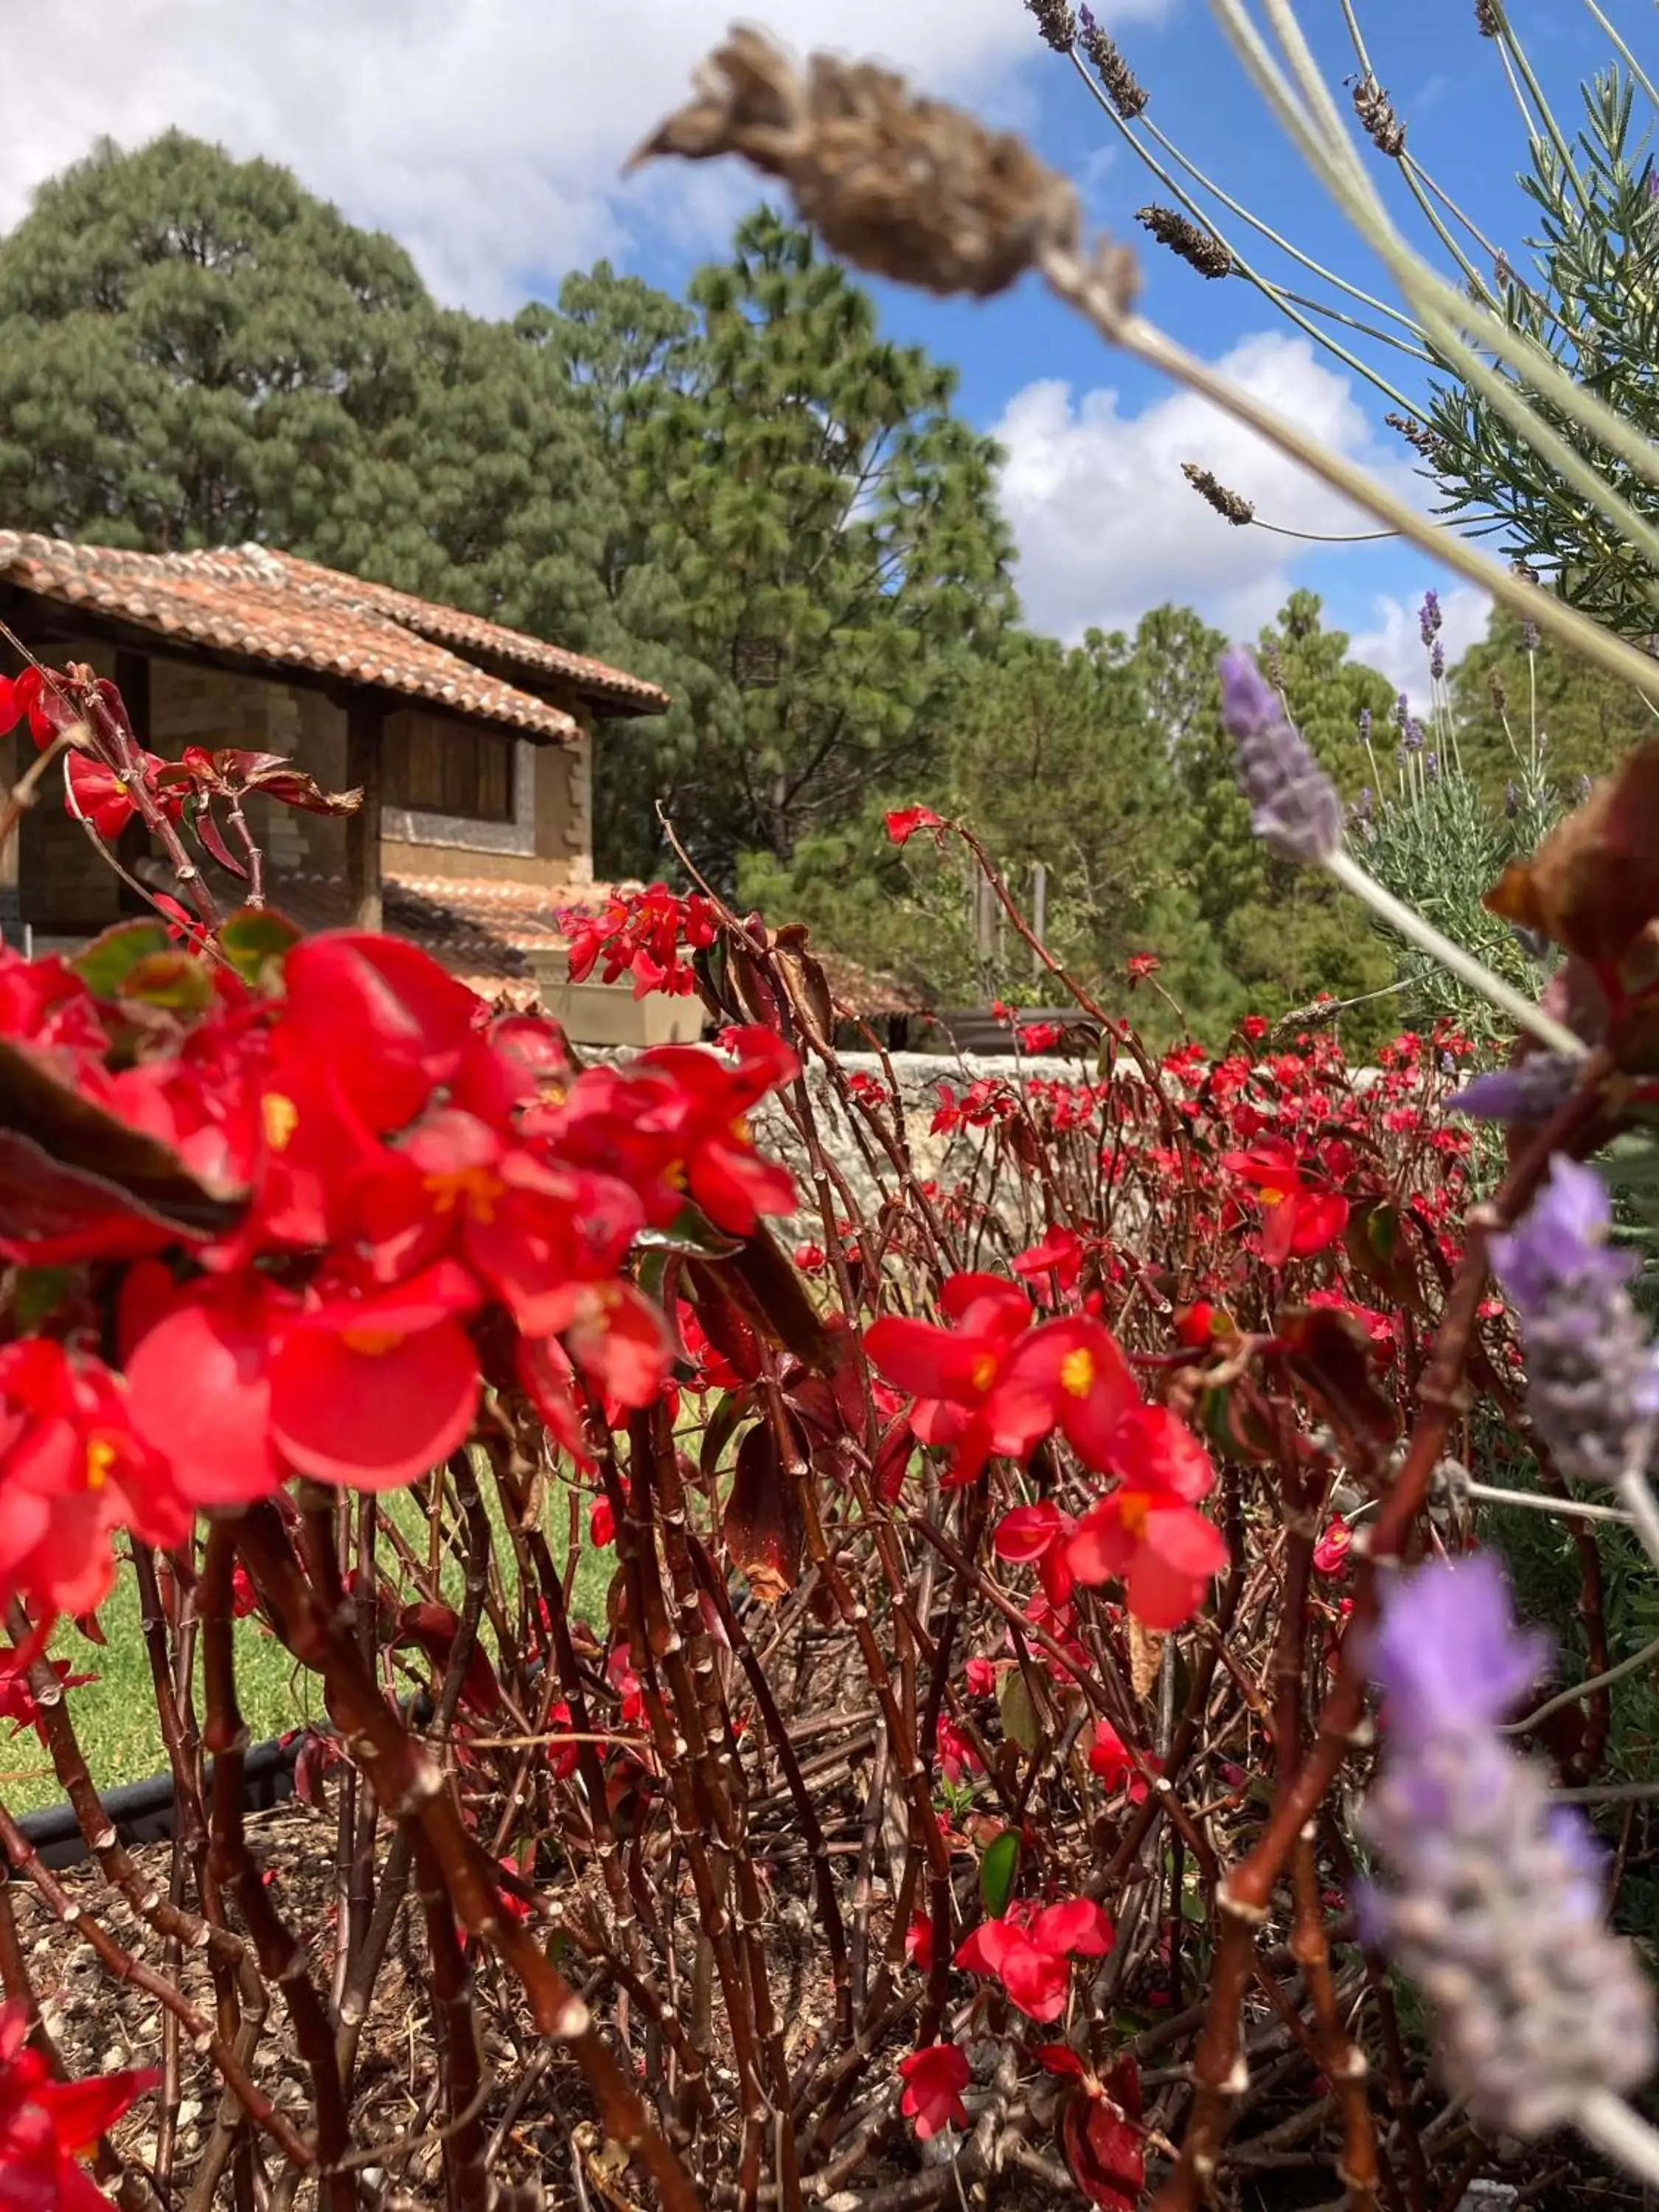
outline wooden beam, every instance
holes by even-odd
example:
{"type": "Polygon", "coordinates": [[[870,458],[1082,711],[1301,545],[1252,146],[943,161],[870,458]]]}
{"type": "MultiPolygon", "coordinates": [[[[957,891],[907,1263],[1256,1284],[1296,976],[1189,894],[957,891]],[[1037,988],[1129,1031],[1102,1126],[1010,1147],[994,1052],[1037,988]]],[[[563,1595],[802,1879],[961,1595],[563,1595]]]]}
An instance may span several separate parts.
{"type": "Polygon", "coordinates": [[[375,694],[354,691],[347,704],[347,786],[362,790],[362,806],[346,820],[346,872],[351,927],[368,931],[382,927],[380,860],[384,704],[375,694]]]}

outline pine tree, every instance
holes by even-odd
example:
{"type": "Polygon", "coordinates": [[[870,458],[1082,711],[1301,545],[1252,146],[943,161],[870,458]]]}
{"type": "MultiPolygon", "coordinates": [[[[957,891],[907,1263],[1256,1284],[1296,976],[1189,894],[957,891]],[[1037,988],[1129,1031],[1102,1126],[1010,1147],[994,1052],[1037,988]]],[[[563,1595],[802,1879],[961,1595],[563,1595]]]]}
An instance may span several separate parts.
{"type": "Polygon", "coordinates": [[[702,865],[729,884],[747,851],[785,860],[804,836],[856,819],[867,793],[933,757],[980,658],[1012,611],[1008,539],[994,498],[994,449],[951,412],[952,372],[879,336],[871,295],[817,253],[808,234],[763,209],[739,225],[732,260],[698,270],[690,288],[693,328],[680,336],[662,329],[646,301],[599,270],[565,305],[583,323],[571,358],[589,399],[617,428],[611,443],[612,483],[624,489],[629,525],[612,539],[614,601],[681,655],[681,690],[694,704],[695,746],[677,730],[636,724],[606,748],[603,807],[619,860],[649,866],[661,853],[654,806],[659,798],[702,865]],[[627,364],[653,342],[659,348],[629,387],[627,364]]]}
{"type": "Polygon", "coordinates": [[[352,226],[276,164],[245,161],[174,131],[134,154],[106,143],[39,191],[31,214],[0,242],[0,509],[12,526],[157,550],[260,539],[582,644],[599,622],[603,477],[562,368],[501,326],[436,307],[400,246],[352,226]]]}

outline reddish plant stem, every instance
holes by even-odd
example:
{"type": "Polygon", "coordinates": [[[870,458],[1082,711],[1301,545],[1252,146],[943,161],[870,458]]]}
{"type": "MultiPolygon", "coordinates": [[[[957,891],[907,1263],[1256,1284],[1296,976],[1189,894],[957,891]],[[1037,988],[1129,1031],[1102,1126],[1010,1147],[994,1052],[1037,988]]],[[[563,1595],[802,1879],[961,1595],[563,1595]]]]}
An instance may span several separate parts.
{"type": "Polygon", "coordinates": [[[451,2212],[485,2212],[490,2200],[482,2113],[483,2079],[471,1979],[457,1935],[455,1920],[441,1864],[423,1834],[413,1831],[417,1896],[422,1912],[431,1962],[431,1988],[441,2051],[440,2075],[448,2118],[443,2145],[444,2170],[451,2212]]]}
{"type": "Polygon", "coordinates": [[[205,1712],[204,1741],[215,1759],[210,1855],[216,1879],[234,1893],[266,1979],[283,1991],[301,2057],[311,2078],[317,2128],[316,2160],[321,2204],[330,2212],[352,2212],[355,2191],[342,2164],[349,2148],[349,2129],[342,2081],[326,2011],[309,1974],[305,1951],[277,1911],[246,1840],[242,1802],[248,1735],[236,1694],[231,1613],[234,1542],[231,1524],[222,1520],[210,1525],[196,1604],[202,1635],[205,1712]]]}
{"type": "Polygon", "coordinates": [[[1310,1833],[1299,1839],[1291,1858],[1297,1913],[1291,1942],[1313,2006],[1321,2066],[1336,2096],[1342,2116],[1345,2141],[1337,2173],[1349,2193],[1351,2212],[1376,2212],[1379,2162],[1375,2126],[1366,2091],[1366,2063],[1363,2051],[1343,2028],[1332,1978],[1313,1840],[1310,1833]]]}
{"type": "Polygon", "coordinates": [[[613,1514],[624,1580],[630,1656],[639,1678],[647,1722],[697,1902],[700,1942],[706,1943],[724,2002],[738,2074],[743,2118],[737,2180],[741,2212],[757,2203],[763,2134],[764,2101],[757,2027],[726,1905],[727,1864],[716,1870],[704,1841],[707,1833],[723,1842],[731,1818],[724,1784],[710,1759],[678,1630],[669,1620],[657,1571],[654,1530],[650,1516],[652,1443],[648,1415],[635,1415],[632,1428],[631,1480],[624,1492],[613,1452],[607,1448],[599,1463],[613,1514]],[[674,1712],[664,1693],[659,1669],[668,1679],[674,1712]]]}
{"type": "Polygon", "coordinates": [[[667,2212],[701,2212],[697,2193],[597,2031],[591,2014],[530,1935],[500,1906],[491,1866],[466,1831],[452,1791],[428,1756],[380,1697],[345,1623],[331,1620],[300,1571],[279,1516],[264,1504],[247,1509],[234,1522],[237,1545],[254,1581],[271,1598],[293,1656],[322,1675],[330,1707],[355,1756],[370,1770],[379,1803],[398,1823],[418,1823],[432,1845],[456,1912],[472,1933],[483,1936],[524,1987],[537,2028],[567,2042],[584,2075],[607,2134],[649,2172],[667,2212]]]}
{"type": "Polygon", "coordinates": [[[852,1993],[847,1939],[823,1832],[801,1772],[799,1760],[762,1664],[732,1607],[727,1589],[701,1543],[693,1534],[689,1540],[689,1554],[700,1585],[714,1607],[750,1686],[811,1856],[817,1912],[830,1962],[838,2042],[844,2049],[853,2036],[852,1993]]]}
{"type": "Polygon", "coordinates": [[[1336,1680],[1322,1707],[1316,1740],[1288,1787],[1282,1790],[1255,1846],[1221,1881],[1217,1902],[1222,1922],[1212,1973],[1210,2002],[1194,2063],[1195,2095],[1180,2156],[1160,2186],[1153,2212],[1188,2212],[1210,2185],[1231,2106],[1247,2079],[1239,2043],[1239,2012],[1255,1955],[1255,1932],[1265,1921],[1273,1891],[1305,1824],[1314,1818],[1352,1744],[1363,1717],[1366,1684],[1363,1650],[1377,1608],[1376,1568],[1405,1552],[1454,1419],[1463,1409],[1465,1370],[1486,1281],[1488,1239],[1513,1223],[1527,1206],[1558,1150],[1571,1150],[1595,1123],[1601,1109],[1593,1088],[1576,1093],[1533,1139],[1491,1202],[1471,1212],[1463,1255],[1446,1303],[1419,1394],[1422,1402],[1400,1473],[1384,1499],[1357,1571],[1354,1612],[1341,1647],[1336,1680]]]}

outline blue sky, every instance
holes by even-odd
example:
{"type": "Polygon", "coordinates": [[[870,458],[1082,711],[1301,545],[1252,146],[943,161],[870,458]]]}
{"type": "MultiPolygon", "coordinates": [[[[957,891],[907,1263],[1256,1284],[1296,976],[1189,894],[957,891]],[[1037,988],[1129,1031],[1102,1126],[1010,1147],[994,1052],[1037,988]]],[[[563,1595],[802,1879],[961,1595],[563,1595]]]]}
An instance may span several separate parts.
{"type": "MultiPolygon", "coordinates": [[[[1146,116],[1234,198],[1305,252],[1388,301],[1389,283],[1255,95],[1203,0],[1175,0],[1156,20],[1118,21],[1113,33],[1152,99],[1146,116]]],[[[1468,0],[1395,0],[1387,9],[1360,9],[1372,64],[1407,125],[1409,149],[1488,239],[1518,253],[1533,214],[1516,180],[1526,158],[1526,132],[1493,45],[1477,35],[1468,0]]],[[[1147,237],[1133,219],[1139,205],[1173,197],[1132,150],[1061,57],[1051,54],[1032,31],[1030,55],[981,100],[981,112],[1022,131],[1052,164],[1084,185],[1090,216],[1101,228],[1140,243],[1145,310],[1192,350],[1212,360],[1270,333],[1292,349],[1304,344],[1246,279],[1206,282],[1147,237]]],[[[1127,429],[1170,399],[1167,380],[1111,350],[1032,281],[989,304],[947,301],[878,284],[885,325],[958,367],[962,408],[982,428],[1007,429],[1009,405],[1040,380],[1069,386],[1073,422],[1086,393],[1115,392],[1114,420],[1127,429]]],[[[1306,584],[1323,596],[1331,619],[1368,641],[1403,680],[1419,673],[1413,609],[1431,580],[1456,608],[1462,638],[1474,634],[1485,618],[1473,595],[1408,545],[1299,547],[1216,523],[1164,462],[1163,476],[1175,526],[1228,547],[1224,576],[1194,563],[1192,593],[1218,620],[1266,612],[1281,585],[1306,584]]],[[[1577,127],[1580,80],[1608,62],[1607,46],[1587,13],[1562,0],[1512,0],[1511,17],[1565,129],[1577,127]]],[[[1404,469],[1411,457],[1380,420],[1390,401],[1328,356],[1308,348],[1308,361],[1344,381],[1372,428],[1369,451],[1404,469]]],[[[1301,11],[1329,82],[1339,86],[1358,64],[1333,0],[1301,11]]],[[[1265,275],[1304,292],[1331,295],[1212,201],[1227,234],[1265,275]]],[[[1091,589],[1084,557],[1063,592],[1036,586],[1027,592],[1034,617],[1073,629],[1091,589]]],[[[1426,389],[1422,364],[1345,331],[1345,342],[1410,395],[1426,389]]],[[[1117,616],[1146,597],[1130,562],[1101,600],[1117,616]]],[[[648,246],[635,264],[667,283],[684,274],[684,254],[648,246]]],[[[1409,232],[1442,267],[1447,258],[1401,189],[1392,198],[1409,232]]],[[[1190,458],[1206,462],[1239,441],[1193,429],[1190,458]]],[[[1240,489],[1283,480],[1278,465],[1239,473],[1240,489]]],[[[1302,502],[1277,507],[1266,495],[1258,512],[1295,526],[1302,502]]],[[[1294,362],[1267,362],[1269,394],[1294,362]]],[[[1385,184],[1390,164],[1366,152],[1385,184]]]]}
{"type": "MultiPolygon", "coordinates": [[[[726,26],[727,0],[34,0],[9,34],[19,82],[76,83],[76,100],[27,103],[0,145],[0,223],[21,214],[32,186],[105,133],[135,144],[171,123],[290,164],[307,184],[404,240],[440,296],[501,313],[599,255],[670,288],[721,245],[754,188],[732,169],[664,167],[624,182],[622,157],[685,88],[690,67],[726,26]]],[[[879,289],[886,327],[957,366],[963,410],[1009,447],[1004,495],[1021,544],[1021,586],[1032,621],[1068,635],[1092,621],[1122,624],[1165,598],[1189,601],[1224,626],[1247,632],[1301,582],[1401,681],[1418,668],[1413,609],[1425,583],[1442,586],[1454,645],[1479,632],[1484,609],[1411,548],[1306,546],[1220,523],[1180,479],[1181,459],[1201,462],[1290,527],[1353,526],[1322,489],[1191,398],[1109,349],[1030,283],[985,306],[879,289]]],[[[1246,281],[1205,282],[1136,228],[1133,210],[1169,193],[1143,168],[1017,0],[750,0],[744,9],[794,46],[881,53],[923,83],[1029,137],[1047,160],[1079,181],[1094,224],[1139,244],[1147,312],[1197,354],[1218,361],[1346,451],[1408,480],[1409,454],[1380,421],[1386,400],[1297,335],[1246,281]]],[[[1152,96],[1147,117],[1242,201],[1312,255],[1389,297],[1389,289],[1251,90],[1202,0],[1102,0],[1095,9],[1152,96]]],[[[1376,70],[1407,123],[1411,150],[1494,240],[1515,250],[1528,224],[1516,179],[1526,139],[1492,46],[1475,33],[1473,0],[1355,0],[1376,70]]],[[[1581,0],[1509,0],[1510,13],[1564,123],[1577,127],[1579,80],[1609,55],[1581,0]]],[[[1302,0],[1300,13],[1334,86],[1355,68],[1338,0],[1302,0]]],[[[1654,20],[1650,0],[1602,0],[1639,55],[1654,20]]],[[[1273,251],[1226,217],[1231,237],[1274,276],[1290,273],[1273,251]]],[[[1398,380],[1421,377],[1417,363],[1378,354],[1398,380]]],[[[1385,186],[1399,181],[1365,149],[1385,186]]]]}

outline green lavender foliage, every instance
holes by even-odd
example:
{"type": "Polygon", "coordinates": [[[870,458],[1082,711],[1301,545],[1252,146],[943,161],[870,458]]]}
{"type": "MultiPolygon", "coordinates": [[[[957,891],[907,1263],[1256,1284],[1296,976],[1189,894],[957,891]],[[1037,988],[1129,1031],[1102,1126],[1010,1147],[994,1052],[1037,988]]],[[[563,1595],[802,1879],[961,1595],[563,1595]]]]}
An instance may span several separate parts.
{"type": "MultiPolygon", "coordinates": [[[[1581,88],[1586,120],[1573,147],[1571,169],[1546,135],[1534,134],[1520,184],[1537,217],[1523,260],[1498,265],[1492,288],[1508,325],[1538,342],[1584,387],[1650,437],[1659,431],[1659,397],[1652,374],[1659,343],[1659,206],[1652,190],[1656,169],[1644,147],[1652,118],[1637,110],[1635,84],[1616,65],[1581,88]]],[[[1437,386],[1430,413],[1437,446],[1429,470],[1446,496],[1446,510],[1503,535],[1504,544],[1553,580],[1569,599],[1626,636],[1644,636],[1659,626],[1654,580],[1644,561],[1574,493],[1478,392],[1455,380],[1437,386]]],[[[1659,494],[1534,392],[1526,392],[1533,410],[1589,459],[1636,512],[1659,520],[1659,494]]]]}

